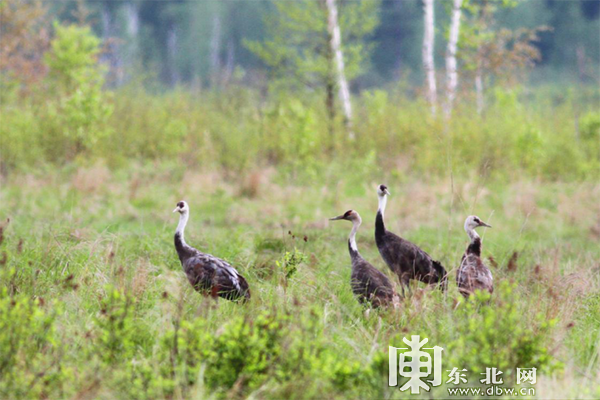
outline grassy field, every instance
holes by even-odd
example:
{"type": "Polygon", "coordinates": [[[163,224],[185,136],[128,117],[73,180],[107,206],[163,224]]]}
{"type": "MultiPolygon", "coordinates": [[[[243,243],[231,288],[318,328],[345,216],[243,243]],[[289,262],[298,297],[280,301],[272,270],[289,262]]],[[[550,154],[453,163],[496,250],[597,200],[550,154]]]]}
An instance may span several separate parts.
{"type": "MultiPolygon", "coordinates": [[[[476,176],[426,179],[415,173],[385,173],[375,165],[358,174],[332,167],[313,179],[300,182],[271,168],[257,169],[243,176],[198,170],[163,162],[110,170],[101,164],[11,174],[2,181],[0,200],[3,231],[0,253],[2,287],[0,293],[0,398],[174,398],[376,398],[406,395],[387,388],[387,345],[400,346],[402,337],[419,334],[445,349],[443,369],[466,368],[476,376],[489,365],[500,368],[509,382],[515,367],[538,367],[537,397],[599,397],[600,313],[600,185],[596,182],[560,183],[526,178],[506,184],[476,176]],[[351,225],[344,221],[331,223],[326,219],[353,208],[364,218],[356,240],[362,255],[383,271],[389,273],[375,246],[373,235],[378,183],[386,183],[392,193],[386,214],[388,228],[420,245],[449,269],[451,282],[447,294],[415,285],[398,310],[364,311],[350,292],[350,262],[346,242],[351,225]],[[170,212],[181,198],[188,202],[192,211],[185,238],[192,246],[230,261],[250,281],[252,301],[244,306],[203,297],[191,288],[181,268],[172,242],[179,215],[170,212]],[[474,212],[494,227],[482,233],[484,254],[495,276],[496,290],[490,303],[464,302],[454,283],[456,269],[468,240],[462,228],[465,217],[474,212]]],[[[445,395],[444,384],[436,395],[445,395]]]]}

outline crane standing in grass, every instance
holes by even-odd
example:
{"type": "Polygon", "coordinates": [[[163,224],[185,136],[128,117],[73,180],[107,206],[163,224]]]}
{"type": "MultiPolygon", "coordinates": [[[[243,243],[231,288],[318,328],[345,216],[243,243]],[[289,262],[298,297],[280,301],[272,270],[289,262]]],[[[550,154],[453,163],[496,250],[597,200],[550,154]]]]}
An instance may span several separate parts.
{"type": "Polygon", "coordinates": [[[389,279],[380,271],[374,267],[363,258],[358,251],[355,237],[358,229],[362,221],[360,216],[355,210],[350,210],[343,214],[329,220],[347,220],[352,222],[353,226],[348,241],[348,246],[352,264],[351,283],[352,291],[358,299],[360,303],[369,303],[374,307],[389,305],[397,305],[399,299],[389,279]]]}
{"type": "Polygon", "coordinates": [[[390,193],[385,185],[380,185],[377,190],[379,201],[379,206],[376,217],[375,228],[375,237],[377,246],[383,259],[389,267],[399,278],[404,293],[405,287],[408,287],[411,279],[416,280],[430,284],[439,284],[444,291],[446,288],[447,282],[446,271],[440,262],[434,260],[423,250],[416,245],[386,230],[384,223],[384,214],[387,202],[387,197],[390,193]]]}
{"type": "Polygon", "coordinates": [[[476,290],[489,291],[489,293],[493,293],[493,278],[490,270],[484,264],[481,258],[481,248],[482,244],[480,236],[475,232],[475,228],[483,226],[490,228],[492,227],[476,216],[468,216],[465,221],[464,228],[470,240],[468,247],[462,257],[460,266],[457,275],[457,284],[460,292],[463,296],[467,297],[476,290]]]}
{"type": "Polygon", "coordinates": [[[191,285],[198,291],[202,293],[209,294],[214,298],[220,297],[234,301],[250,299],[250,292],[248,282],[230,264],[223,260],[208,254],[203,253],[196,249],[186,244],[184,237],[184,231],[189,218],[189,205],[184,201],[179,201],[177,207],[172,211],[180,213],[180,219],[174,237],[175,247],[184,270],[191,285]]]}

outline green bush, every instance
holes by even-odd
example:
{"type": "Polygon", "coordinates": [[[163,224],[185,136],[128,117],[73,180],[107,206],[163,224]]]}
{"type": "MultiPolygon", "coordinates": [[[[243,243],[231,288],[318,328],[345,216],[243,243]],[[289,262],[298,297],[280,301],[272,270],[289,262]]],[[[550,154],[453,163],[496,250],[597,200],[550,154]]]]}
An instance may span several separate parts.
{"type": "Polygon", "coordinates": [[[561,368],[561,364],[548,352],[548,339],[556,321],[552,320],[546,321],[542,316],[530,317],[517,308],[517,302],[514,297],[513,291],[516,285],[503,281],[496,289],[493,296],[486,292],[478,292],[457,311],[454,336],[457,338],[448,344],[449,365],[467,368],[469,372],[477,375],[486,371],[486,367],[495,367],[504,372],[503,377],[513,379],[516,368],[537,368],[540,373],[548,373],[561,368]]]}
{"type": "MultiPolygon", "coordinates": [[[[32,299],[22,294],[10,294],[7,286],[1,286],[0,291],[0,398],[44,398],[46,393],[51,393],[61,389],[67,376],[72,375],[72,370],[62,365],[62,357],[61,344],[56,331],[55,320],[62,310],[60,304],[56,303],[45,305],[42,299],[32,299]]],[[[2,279],[6,278],[12,271],[2,271],[2,279]]]]}
{"type": "Polygon", "coordinates": [[[49,69],[49,82],[53,99],[47,103],[47,117],[57,133],[67,140],[62,143],[66,148],[66,157],[71,158],[77,155],[94,153],[101,140],[106,138],[111,132],[107,124],[108,119],[112,111],[107,92],[103,90],[104,80],[104,72],[97,60],[100,49],[100,39],[94,36],[89,27],[65,26],[55,24],[55,37],[51,43],[51,50],[47,53],[45,58],[49,69]]]}

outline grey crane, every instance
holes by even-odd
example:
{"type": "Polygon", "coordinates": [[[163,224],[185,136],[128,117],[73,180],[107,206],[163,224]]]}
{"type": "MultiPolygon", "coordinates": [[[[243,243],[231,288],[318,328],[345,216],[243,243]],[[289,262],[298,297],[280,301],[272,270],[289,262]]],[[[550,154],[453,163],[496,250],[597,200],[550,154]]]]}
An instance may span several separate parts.
{"type": "Polygon", "coordinates": [[[180,215],[179,223],[174,236],[174,241],[176,250],[183,268],[191,285],[198,291],[202,293],[207,294],[215,298],[219,297],[234,301],[245,301],[250,299],[250,292],[248,283],[242,275],[226,261],[209,254],[203,253],[187,244],[184,238],[184,231],[189,218],[189,205],[184,201],[180,201],[172,212],[178,212],[180,215]]]}
{"type": "Polygon", "coordinates": [[[408,286],[411,279],[416,280],[430,284],[439,284],[443,291],[446,289],[447,281],[446,271],[439,261],[434,260],[423,250],[413,243],[387,230],[384,223],[384,214],[387,202],[387,196],[391,195],[386,185],[379,185],[377,191],[379,203],[375,224],[375,238],[377,246],[382,257],[388,266],[398,277],[402,286],[403,290],[408,286]]]}
{"type": "Polygon", "coordinates": [[[362,220],[357,211],[350,210],[343,214],[329,220],[349,220],[353,225],[348,241],[348,247],[352,265],[351,280],[351,287],[353,292],[358,299],[360,303],[370,303],[373,307],[377,307],[397,304],[398,298],[391,281],[382,272],[374,267],[362,257],[358,250],[355,237],[362,220]]]}
{"type": "Polygon", "coordinates": [[[489,293],[493,293],[493,278],[490,270],[486,267],[481,258],[481,250],[482,242],[480,237],[474,229],[481,226],[491,228],[491,226],[484,222],[479,217],[471,215],[467,217],[464,224],[464,228],[470,240],[468,247],[462,257],[460,266],[457,275],[457,284],[460,292],[463,296],[467,297],[472,294],[475,290],[489,291],[489,293]]]}

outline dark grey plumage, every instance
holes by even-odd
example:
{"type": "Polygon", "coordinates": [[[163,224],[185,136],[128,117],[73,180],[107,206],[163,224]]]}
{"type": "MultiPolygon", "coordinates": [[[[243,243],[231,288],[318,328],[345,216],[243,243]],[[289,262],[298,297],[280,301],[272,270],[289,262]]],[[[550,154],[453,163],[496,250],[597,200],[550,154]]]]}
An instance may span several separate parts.
{"type": "Polygon", "coordinates": [[[338,220],[343,219],[351,221],[354,224],[348,240],[348,247],[352,265],[351,280],[351,287],[354,294],[361,303],[369,303],[374,307],[393,305],[398,301],[397,295],[391,282],[386,275],[374,267],[362,257],[357,248],[355,238],[356,233],[362,221],[358,213],[353,210],[346,211],[346,213],[330,220],[338,220]]]}
{"type": "Polygon", "coordinates": [[[470,239],[470,243],[462,257],[460,265],[457,274],[457,282],[458,288],[461,294],[466,297],[470,296],[475,290],[487,291],[493,294],[493,278],[490,270],[486,267],[481,258],[481,239],[474,229],[480,226],[492,227],[475,216],[470,216],[466,219],[464,227],[470,239]]]}
{"type": "Polygon", "coordinates": [[[180,213],[180,221],[175,234],[174,239],[175,247],[185,273],[191,285],[198,291],[216,298],[217,296],[234,301],[241,300],[245,301],[250,299],[250,292],[248,283],[243,276],[239,274],[235,268],[225,261],[209,254],[203,253],[196,249],[186,244],[184,238],[184,230],[189,217],[189,207],[185,201],[180,201],[174,211],[180,213]]]}
{"type": "Polygon", "coordinates": [[[440,262],[434,260],[423,250],[416,245],[386,230],[384,222],[384,213],[389,191],[385,185],[378,186],[379,206],[375,223],[375,238],[378,249],[383,259],[391,270],[398,276],[403,288],[408,286],[410,280],[413,279],[429,284],[439,284],[443,291],[447,285],[447,274],[445,269],[440,262]]]}

